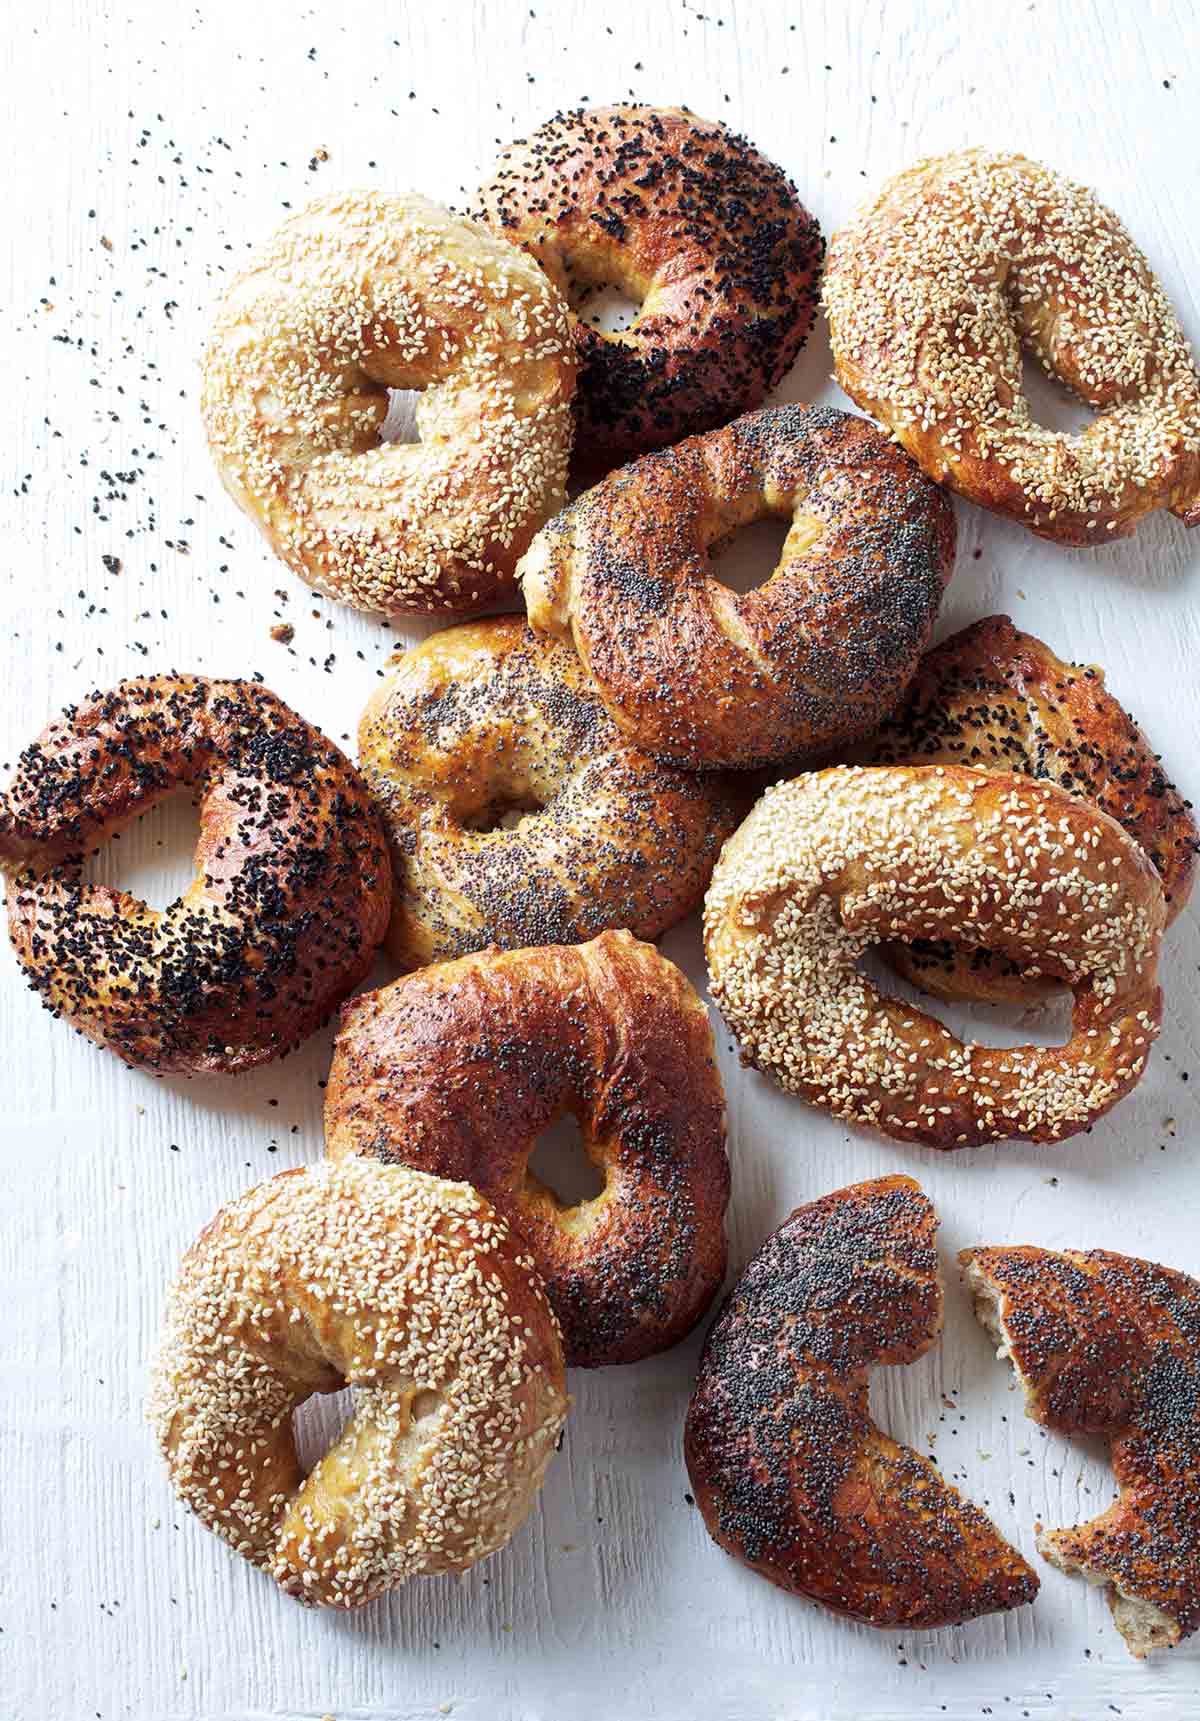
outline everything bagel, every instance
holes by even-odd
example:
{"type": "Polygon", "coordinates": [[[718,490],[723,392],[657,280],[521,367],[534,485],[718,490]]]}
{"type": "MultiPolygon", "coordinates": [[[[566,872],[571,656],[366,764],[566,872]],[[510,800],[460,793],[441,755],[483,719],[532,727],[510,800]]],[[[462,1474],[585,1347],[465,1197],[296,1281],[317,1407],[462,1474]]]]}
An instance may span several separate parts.
{"type": "Polygon", "coordinates": [[[953,563],[955,535],[951,504],[902,451],[865,420],[827,408],[770,407],[636,462],[589,490],[542,529],[518,567],[532,627],[572,641],[615,722],[641,750],[690,768],[750,767],[832,747],[870,732],[901,695],[927,644],[953,563]],[[711,576],[709,550],[739,527],[767,515],[792,521],[778,567],[764,586],[740,597],[711,576]]]}
{"type": "Polygon", "coordinates": [[[1062,545],[1091,546],[1128,534],[1153,509],[1168,508],[1187,525],[1200,524],[1200,376],[1179,321],[1146,260],[1115,216],[1089,190],[1021,156],[975,150],[924,160],[890,180],[832,241],[823,290],[838,380],[855,402],[887,426],[934,480],[1062,545]],[[1082,434],[1050,430],[1034,422],[1023,388],[1022,351],[1031,351],[1046,370],[1098,413],[1082,434]]]}
{"type": "Polygon", "coordinates": [[[706,1009],[678,969],[627,933],[608,933],[583,946],[483,953],[423,970],[353,1002],[342,1014],[326,1095],[325,1126],[328,1154],[361,1153],[476,1185],[528,1243],[563,1331],[567,1362],[581,1367],[631,1362],[670,1347],[690,1331],[718,1289],[726,1266],[723,1217],[729,1193],[724,1100],[706,1009]],[[568,1208],[527,1169],[538,1136],[566,1111],[575,1114],[586,1152],[606,1178],[596,1198],[568,1208]]]}
{"type": "Polygon", "coordinates": [[[824,240],[785,174],[736,133],[684,111],[632,105],[561,113],[504,152],[477,198],[479,216],[506,239],[530,252],[578,312],[571,318],[580,362],[576,448],[581,465],[600,470],[722,423],[757,406],[788,371],[813,324],[824,240]],[[618,286],[641,305],[633,324],[618,333],[605,333],[581,320],[588,293],[602,286],[618,286]]]}
{"type": "Polygon", "coordinates": [[[72,706],[22,753],[15,777],[0,802],[0,857],[8,872],[9,931],[18,959],[48,1009],[127,1061],[163,1074],[243,1070],[281,1055],[317,1028],[369,970],[388,921],[390,878],[384,833],[359,775],[334,745],[264,688],[254,683],[165,675],[126,681],[72,706]],[[183,896],[161,912],[122,892],[84,881],[84,859],[107,835],[182,786],[198,794],[201,808],[195,879],[183,896]]]}
{"type": "Polygon", "coordinates": [[[712,996],[740,1044],[743,1060],[834,1115],[895,1137],[949,1150],[1010,1137],[1056,1142],[1088,1127],[1139,1081],[1162,1016],[1155,970],[1166,909],[1152,864],[1122,828],[1096,808],[1049,785],[957,767],[905,767],[822,770],[770,788],[722,852],[705,904],[704,923],[712,996]],[[858,966],[863,952],[878,942],[938,938],[999,951],[1023,969],[1052,975],[1073,992],[1072,1036],[1064,1046],[995,1048],[960,1041],[932,1016],[878,991],[858,966]]]}
{"type": "Polygon", "coordinates": [[[517,248],[420,197],[357,192],[320,199],[287,221],[230,287],[218,312],[204,365],[203,413],[211,450],[224,485],[286,563],[307,582],[357,608],[390,613],[472,612],[512,593],[514,565],[538,526],[562,502],[571,438],[575,359],[565,305],[542,272],[517,248]],[[418,445],[379,443],[392,389],[424,390],[417,407],[418,445]]]}
{"type": "Polygon", "coordinates": [[[445,630],[392,660],[359,725],[359,761],[389,830],[395,881],[388,949],[408,969],[495,945],[508,949],[586,940],[611,927],[652,940],[699,905],[722,842],[739,820],[732,791],[719,776],[701,778],[657,762],[634,747],[611,721],[571,646],[531,631],[521,617],[500,617],[445,630]]]}

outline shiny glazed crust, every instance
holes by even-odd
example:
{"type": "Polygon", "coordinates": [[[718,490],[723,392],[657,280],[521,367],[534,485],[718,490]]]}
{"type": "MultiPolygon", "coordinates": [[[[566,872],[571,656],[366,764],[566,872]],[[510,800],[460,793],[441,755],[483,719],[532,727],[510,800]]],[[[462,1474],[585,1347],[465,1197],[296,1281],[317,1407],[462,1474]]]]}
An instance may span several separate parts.
{"type": "Polygon", "coordinates": [[[148,1412],[177,1493],[212,1531],[301,1602],[352,1608],[415,1576],[463,1570],[506,1543],[532,1505],[567,1412],[563,1363],[557,1326],[524,1248],[473,1188],[354,1159],[280,1174],[221,1210],[185,1257],[169,1302],[148,1412]],[[329,1450],[306,1476],[297,1459],[292,1417],[305,1399],[354,1387],[354,1411],[329,1450]]]}
{"type": "Polygon", "coordinates": [[[838,380],[857,404],[887,425],[933,479],[1063,545],[1093,546],[1130,533],[1145,514],[1165,506],[1190,526],[1200,522],[1200,377],[1183,330],[1146,260],[1115,216],[1088,190],[1022,156],[974,150],[923,160],[891,179],[832,241],[823,292],[838,380]],[[1083,434],[1048,430],[1033,420],[1023,390],[1023,349],[1098,414],[1083,434]]]}
{"type": "Polygon", "coordinates": [[[965,1249],[959,1256],[981,1321],[994,1336],[1026,1393],[1026,1411],[1033,1419],[1064,1434],[1103,1435],[1109,1440],[1119,1497],[1106,1512],[1079,1527],[1039,1533],[1039,1549],[1050,1563],[1106,1586],[1114,1620],[1132,1653],[1138,1657],[1178,1642],[1200,1626],[1200,1323],[1200,1283],[1178,1271],[1103,1250],[1054,1252],[1031,1246],[965,1249]]]}
{"type": "Polygon", "coordinates": [[[219,309],[204,363],[203,412],[210,448],[224,485],[286,563],[307,582],[360,609],[393,613],[470,612],[512,594],[514,565],[539,525],[562,503],[573,425],[570,409],[576,364],[565,304],[543,273],[521,252],[482,228],[420,197],[349,192],[317,200],[285,223],[229,288],[219,309]],[[424,390],[416,411],[419,444],[381,444],[378,435],[389,411],[389,389],[424,390]]]}
{"type": "MultiPolygon", "coordinates": [[[[1065,663],[1037,638],[1018,631],[1007,616],[993,616],[972,624],[925,655],[903,704],[861,750],[861,762],[883,765],[953,764],[1025,775],[1054,782],[1072,794],[1094,802],[1125,828],[1153,862],[1163,884],[1169,925],[1190,897],[1200,837],[1192,811],[1167,777],[1146,736],[1105,686],[1102,669],[1065,663]]],[[[1028,1002],[1055,990],[1054,982],[1031,980],[995,953],[926,942],[919,946],[887,946],[886,957],[904,977],[936,997],[1028,1002]]]]}
{"type": "Polygon", "coordinates": [[[507,949],[585,940],[614,927],[651,940],[698,907],[720,848],[742,812],[728,784],[717,776],[698,777],[657,762],[631,745],[609,717],[571,646],[529,630],[522,617],[501,617],[454,627],[393,658],[359,725],[359,761],[388,829],[395,881],[388,949],[408,969],[494,945],[507,949]]]}
{"type": "Polygon", "coordinates": [[[343,1012],[326,1094],[325,1129],[329,1155],[366,1154],[475,1184],[527,1240],[562,1328],[568,1363],[585,1366],[635,1361],[673,1345],[695,1326],[721,1283],[726,1260],[723,1218],[729,1192],[724,1099],[706,1010],[687,980],[673,965],[626,933],[607,933],[588,944],[505,953],[488,952],[427,969],[352,1002],[343,1012]],[[568,1209],[527,1168],[539,1134],[567,1111],[579,1122],[585,1152],[606,1177],[602,1194],[568,1209]]]}
{"type": "Polygon", "coordinates": [[[0,859],[6,867],[9,932],[19,962],[48,1009],[126,1061],[160,1073],[239,1072],[281,1055],[314,1031],[367,973],[388,922],[390,878],[384,834],[362,779],[336,747],[261,685],[164,674],[129,680],[72,706],[22,753],[14,779],[0,801],[0,859]],[[195,880],[183,895],[162,912],[123,892],[83,880],[83,860],[110,834],[181,786],[199,795],[200,823],[195,880]]]}
{"type": "Polygon", "coordinates": [[[541,530],[518,568],[532,627],[572,640],[616,723],[645,751],[691,768],[749,767],[850,742],[870,732],[900,697],[930,638],[944,586],[952,572],[955,536],[951,505],[897,446],[864,420],[829,408],[770,407],[633,464],[585,493],[541,530]],[[709,550],[739,527],[769,514],[792,521],[779,566],[765,585],[743,596],[720,584],[710,573],[709,550]]]}
{"type": "Polygon", "coordinates": [[[894,1175],[845,1189],[796,1210],[763,1244],[723,1306],[707,1338],[685,1424],[684,1447],[689,1475],[709,1532],[725,1550],[780,1587],[879,1628],[930,1629],[1031,1602],[1039,1587],[1036,1575],[983,1514],[944,1481],[932,1461],[897,1443],[870,1420],[868,1369],[914,1362],[932,1346],[942,1327],[942,1297],[935,1246],[937,1215],[914,1181],[894,1175]]]}
{"type": "Polygon", "coordinates": [[[496,231],[534,256],[578,313],[571,318],[579,357],[576,457],[581,466],[597,471],[720,424],[758,405],[789,370],[813,324],[824,244],[816,222],[802,206],[788,177],[736,133],[684,111],[632,105],[557,114],[529,137],[508,146],[476,200],[479,215],[496,231]],[[585,321],[589,289],[617,285],[642,305],[632,326],[618,334],[605,334],[585,321]]]}
{"type": "Polygon", "coordinates": [[[813,1103],[899,1139],[949,1149],[1009,1138],[1056,1142],[1088,1127],[1140,1079],[1162,1015],[1155,969],[1166,911],[1157,875],[1141,850],[1108,815],[1052,786],[961,767],[895,767],[822,770],[770,789],[726,845],[706,898],[704,924],[712,996],[739,1043],[743,1060],[813,1103]],[[863,952],[876,943],[920,938],[997,950],[1020,967],[1053,976],[1073,992],[1072,1034],[1064,1046],[993,1048],[958,1040],[935,1017],[879,992],[858,966],[863,952]]]}

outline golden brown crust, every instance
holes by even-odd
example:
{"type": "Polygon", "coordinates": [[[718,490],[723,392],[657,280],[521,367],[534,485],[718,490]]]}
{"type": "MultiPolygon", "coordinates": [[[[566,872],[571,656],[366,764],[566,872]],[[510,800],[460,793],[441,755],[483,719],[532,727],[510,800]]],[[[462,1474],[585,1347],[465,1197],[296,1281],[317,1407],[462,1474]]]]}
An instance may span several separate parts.
{"type": "Polygon", "coordinates": [[[633,1361],[676,1344],[700,1318],[721,1283],[725,1265],[724,1213],[729,1192],[724,1099],[706,1010],[685,977],[658,953],[624,933],[607,933],[586,945],[504,953],[488,952],[424,970],[345,1007],[325,1097],[328,1154],[363,1153],[476,1185],[529,1243],[563,1330],[568,1363],[584,1366],[633,1361]],[[578,1119],[585,1151],[606,1177],[597,1198],[568,1209],[526,1169],[538,1135],[566,1111],[578,1119]]]}
{"type": "Polygon", "coordinates": [[[383,831],[360,776],[335,746],[269,691],[255,683],[163,674],[129,680],[71,707],[22,753],[14,779],[0,802],[0,860],[8,871],[9,931],[18,959],[48,1009],[124,1059],[160,1073],[239,1072],[281,1055],[314,1031],[368,972],[387,924],[391,879],[383,831]],[[163,912],[123,892],[83,880],[84,858],[110,833],[182,786],[199,795],[200,822],[195,881],[163,912]]]}
{"type": "Polygon", "coordinates": [[[576,364],[565,303],[542,272],[514,246],[423,198],[352,191],[317,200],[285,223],[227,290],[206,353],[202,407],[209,443],[223,483],[299,577],[357,608],[392,613],[473,612],[512,594],[514,565],[539,525],[562,503],[573,425],[570,407],[576,364]],[[391,389],[424,390],[417,407],[418,445],[380,443],[391,389]]]}
{"type": "Polygon", "coordinates": [[[727,1551],[782,1588],[877,1627],[931,1628],[1030,1603],[1039,1589],[1037,1576],[980,1511],[946,1483],[930,1460],[892,1440],[870,1420],[867,1370],[915,1361],[932,1346],[942,1327],[942,1296],[935,1245],[937,1218],[914,1180],[894,1175],[838,1191],[795,1211],[763,1244],[723,1306],[707,1338],[685,1426],[684,1452],[695,1495],[711,1535],[727,1551]]]}
{"type": "Polygon", "coordinates": [[[920,161],[891,180],[832,240],[823,291],[838,379],[854,401],[888,426],[931,478],[1063,545],[1092,546],[1132,532],[1145,513],[1166,506],[1189,526],[1200,520],[1200,380],[1186,336],[1146,260],[1117,219],[1090,191],[1020,156],[975,149],[920,161]],[[1022,349],[1098,413],[1083,435],[1052,431],[1034,423],[1023,391],[1022,349]]]}
{"type": "MultiPolygon", "coordinates": [[[[1064,663],[1039,639],[1017,630],[1007,616],[993,616],[970,625],[925,655],[902,705],[857,753],[862,763],[919,765],[954,764],[1045,779],[1095,804],[1124,827],[1153,862],[1162,882],[1170,925],[1190,896],[1200,836],[1192,811],[1167,777],[1145,734],[1105,686],[1102,669],[1064,663]]],[[[927,943],[919,946],[888,946],[885,955],[905,978],[937,997],[1028,1002],[1055,989],[1052,982],[1028,980],[996,953],[927,943]]]]}
{"type": "Polygon", "coordinates": [[[691,768],[749,767],[847,742],[868,733],[899,698],[927,644],[954,558],[954,521],[949,502],[893,443],[862,419],[827,408],[771,407],[631,465],[584,494],[541,531],[518,568],[532,627],[572,639],[614,720],[643,750],[691,768]],[[741,597],[710,576],[710,548],[738,527],[769,514],[793,520],[779,566],[765,585],[741,597]]]}
{"type": "Polygon", "coordinates": [[[315,1605],[352,1608],[415,1576],[463,1570],[505,1543],[530,1510],[568,1408],[559,1332],[527,1253],[477,1191],[398,1168],[352,1159],[284,1173],[252,1189],[218,1213],[185,1257],[170,1299],[148,1413],[179,1497],[219,1536],[299,1600],[315,1605]],[[306,1398],[354,1387],[354,1412],[334,1444],[307,1476],[300,1470],[291,1417],[306,1398]]]}
{"type": "Polygon", "coordinates": [[[824,244],[816,222],[802,206],[788,177],[735,132],[683,110],[630,105],[562,113],[503,151],[490,182],[476,195],[480,216],[496,231],[534,256],[570,302],[581,309],[595,286],[619,285],[642,305],[631,327],[613,336],[571,317],[579,356],[576,457],[583,466],[599,470],[721,424],[758,405],[789,370],[813,324],[824,244]]]}
{"type": "Polygon", "coordinates": [[[949,1149],[1009,1138],[1056,1142],[1088,1127],[1139,1080],[1162,1017],[1156,967],[1165,911],[1159,880],[1145,854],[1107,814],[1051,785],[956,767],[894,767],[820,770],[770,789],[724,849],[705,902],[704,922],[711,995],[739,1042],[743,1059],[811,1102],[897,1138],[949,1149]],[[1065,1045],[997,1049],[958,1040],[934,1017],[878,991],[858,966],[864,951],[877,943],[921,938],[997,950],[1025,970],[1055,977],[1073,993],[1072,1034],[1065,1045]]]}
{"type": "Polygon", "coordinates": [[[1084,1525],[1041,1534],[1038,1544],[1048,1561],[1110,1585],[1110,1606],[1134,1654],[1177,1642],[1200,1625],[1200,1281],[1148,1261],[1099,1250],[1055,1252],[1031,1246],[968,1248],[959,1257],[986,1323],[1002,1343],[1027,1394],[1026,1412],[1037,1421],[1064,1434],[1101,1435],[1109,1439],[1119,1498],[1107,1511],[1084,1525]]]}
{"type": "Polygon", "coordinates": [[[502,617],[449,629],[392,659],[359,725],[359,759],[389,832],[395,883],[388,949],[408,969],[496,945],[506,949],[583,941],[613,927],[651,940],[698,907],[720,847],[742,814],[729,784],[718,776],[698,777],[657,762],[631,745],[608,716],[579,659],[567,643],[531,632],[521,617],[502,617]]]}

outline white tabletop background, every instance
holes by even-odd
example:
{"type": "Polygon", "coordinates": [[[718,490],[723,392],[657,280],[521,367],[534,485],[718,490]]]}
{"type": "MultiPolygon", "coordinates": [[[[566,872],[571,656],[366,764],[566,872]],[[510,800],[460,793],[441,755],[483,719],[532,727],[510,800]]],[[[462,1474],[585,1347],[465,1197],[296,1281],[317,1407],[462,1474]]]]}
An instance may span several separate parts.
{"type": "MultiPolygon", "coordinates": [[[[0,756],[9,761],[64,701],[123,675],[171,667],[264,680],[345,744],[388,650],[425,629],[388,627],[314,596],[271,557],[216,483],[197,417],[198,358],[214,302],[249,246],[317,192],[364,184],[463,202],[503,144],[562,106],[633,98],[690,107],[740,128],[789,171],[828,234],[882,178],[924,154],[975,144],[1022,150],[1096,186],[1150,254],[1194,341],[1200,341],[1197,17],[1187,0],[1064,4],[706,0],[493,0],[464,5],[270,0],[52,0],[7,11],[0,45],[5,181],[0,337],[8,402],[0,435],[6,660],[0,756]],[[291,648],[268,637],[279,618],[295,625],[291,648]]],[[[301,1611],[176,1507],[142,1421],[147,1367],[177,1257],[220,1204],[263,1176],[318,1159],[328,1031],[287,1061],[240,1080],[156,1081],[103,1054],[42,1012],[5,952],[0,986],[0,1715],[35,1720],[457,1716],[458,1721],[667,1721],[1008,1716],[1186,1717],[1200,1711],[1200,1639],[1142,1666],[1128,1658],[1099,1593],[1046,1567],[1035,1607],[927,1635],[871,1632],[782,1594],[716,1550],[688,1499],[679,1435],[701,1335],[652,1363],[575,1376],[568,1436],[531,1518],[507,1550],[464,1578],[421,1582],[349,1618],[301,1611]]],[[[1168,936],[1165,1027],[1145,1081],[1103,1124],[1053,1151],[1016,1144],[946,1158],[852,1133],[742,1071],[719,1034],[731,1109],[731,1260],[738,1268],[792,1207],[829,1189],[894,1169],[917,1175],[940,1209],[948,1285],[945,1341],[921,1364],[876,1376],[875,1413],[939,1460],[1034,1561],[1033,1527],[1090,1517],[1112,1497],[1105,1453],[1044,1435],[1028,1421],[960,1293],[952,1252],[973,1240],[1115,1247],[1200,1272],[1196,1166],[1200,942],[1194,910],[1168,936]]],[[[1133,539],[1092,553],[1062,551],[959,503],[960,556],[938,633],[1002,609],[1065,655],[1102,663],[1186,791],[1199,792],[1200,539],[1158,514],[1133,539]]],[[[188,874],[189,813],[156,813],[106,856],[101,874],[167,901],[188,874]]],[[[819,327],[780,396],[843,404],[819,327]]],[[[695,923],[669,934],[664,949],[703,983],[695,923]]]]}

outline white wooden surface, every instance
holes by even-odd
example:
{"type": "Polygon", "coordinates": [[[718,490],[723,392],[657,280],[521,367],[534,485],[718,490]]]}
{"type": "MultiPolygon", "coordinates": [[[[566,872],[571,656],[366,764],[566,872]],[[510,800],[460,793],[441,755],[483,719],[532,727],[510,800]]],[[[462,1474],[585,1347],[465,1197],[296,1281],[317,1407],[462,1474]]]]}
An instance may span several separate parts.
{"type": "MultiPolygon", "coordinates": [[[[6,384],[2,461],[7,667],[0,755],[10,760],[56,707],[81,691],[151,667],[262,675],[296,707],[345,740],[398,633],[314,597],[274,562],[217,487],[197,420],[197,359],[212,304],[246,247],[317,191],[364,182],[463,201],[502,143],[563,105],[636,96],[730,120],[786,166],[829,232],[882,177],[921,154],[973,143],[1022,149],[1098,186],[1147,248],[1192,335],[1200,339],[1196,13],[1184,0],[1038,5],[697,0],[290,4],[287,0],[53,0],[7,11],[0,39],[6,178],[1,338],[6,384]],[[290,650],[267,637],[282,617],[297,629],[290,650]]],[[[0,1716],[50,1718],[462,1717],[462,1721],[966,1716],[1187,1716],[1200,1710],[1200,1646],[1139,1666],[1127,1658],[1099,1596],[1047,1568],[1035,1608],[922,1637],[871,1633],[782,1595],[717,1552],[688,1501],[678,1438],[699,1341],[639,1367],[576,1376],[569,1434],[531,1521],[507,1551],[463,1580],[420,1584],[350,1619],[303,1613],[176,1509],[140,1418],[147,1364],[176,1257],[220,1204],[254,1180],[317,1157],[328,1033],[287,1062],[240,1081],[158,1082],[124,1069],[41,1012],[6,953],[0,965],[0,1296],[0,1716]]],[[[894,1167],[917,1174],[940,1207],[946,1255],[972,1240],[1115,1246],[1197,1271],[1198,939],[1194,912],[1172,934],[1165,960],[1166,1026],[1146,1080],[1111,1119],[1054,1152],[1017,1145],[945,1159],[856,1136],[739,1072],[721,1035],[732,1120],[732,1254],[738,1266],[795,1203],[894,1167]]],[[[1185,786],[1199,792],[1200,541],[1160,515],[1130,544],[1066,554],[960,505],[960,558],[940,631],[1002,607],[1065,654],[1102,662],[1185,786]]],[[[929,1448],[1029,1555],[1035,1519],[1067,1523],[1100,1509],[1112,1489],[1103,1456],[1043,1435],[1024,1420],[949,1271],[946,1341],[923,1363],[875,1382],[874,1405],[894,1431],[929,1448]]],[[[187,868],[188,820],[167,812],[125,837],[104,874],[166,899],[187,868]]],[[[839,400],[820,331],[783,388],[785,398],[839,400]]],[[[687,925],[664,947],[701,981],[696,927],[687,925]]]]}

